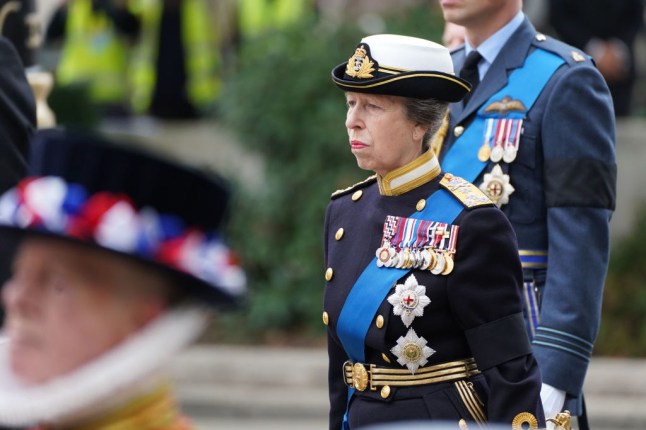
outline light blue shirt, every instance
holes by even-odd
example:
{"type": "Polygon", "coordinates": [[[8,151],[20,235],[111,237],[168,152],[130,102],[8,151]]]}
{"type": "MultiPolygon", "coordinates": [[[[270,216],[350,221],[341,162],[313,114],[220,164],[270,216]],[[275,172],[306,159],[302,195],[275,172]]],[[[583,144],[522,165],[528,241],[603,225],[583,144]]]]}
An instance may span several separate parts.
{"type": "MultiPolygon", "coordinates": [[[[524,20],[526,15],[520,10],[508,23],[487,39],[476,48],[483,58],[478,65],[478,69],[480,80],[482,80],[486,73],[501,50],[513,33],[517,30],[524,20]]],[[[474,49],[467,39],[465,42],[465,55],[467,55],[474,49]]]]}

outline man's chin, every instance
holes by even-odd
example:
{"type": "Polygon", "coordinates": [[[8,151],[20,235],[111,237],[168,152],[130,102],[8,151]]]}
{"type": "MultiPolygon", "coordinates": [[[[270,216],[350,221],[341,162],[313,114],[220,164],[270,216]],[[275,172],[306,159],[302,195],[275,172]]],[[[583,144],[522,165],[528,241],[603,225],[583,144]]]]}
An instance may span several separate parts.
{"type": "Polygon", "coordinates": [[[47,364],[43,358],[47,356],[38,352],[35,348],[23,345],[12,345],[9,354],[9,368],[14,377],[18,379],[23,384],[27,386],[37,385],[45,382],[51,378],[51,375],[45,374],[41,369],[47,368],[47,364]]]}

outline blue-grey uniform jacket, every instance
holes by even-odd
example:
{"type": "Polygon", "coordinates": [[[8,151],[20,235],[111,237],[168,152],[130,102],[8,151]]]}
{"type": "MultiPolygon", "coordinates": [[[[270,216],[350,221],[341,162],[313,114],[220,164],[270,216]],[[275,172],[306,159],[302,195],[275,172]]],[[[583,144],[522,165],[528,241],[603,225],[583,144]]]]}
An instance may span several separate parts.
{"type": "MultiPolygon", "coordinates": [[[[470,195],[464,196],[453,225],[458,226],[453,270],[447,274],[434,274],[426,269],[401,270],[401,277],[393,284],[373,315],[363,345],[366,367],[376,366],[382,369],[408,372],[400,362],[396,347],[411,329],[434,351],[414,374],[419,375],[432,366],[474,357],[480,373],[455,381],[409,386],[389,386],[385,382],[354,393],[349,404],[349,427],[354,428],[377,423],[413,420],[451,420],[457,426],[460,419],[512,424],[535,420],[537,424],[545,425],[540,400],[540,374],[525,332],[521,299],[522,273],[513,230],[502,212],[487,200],[473,206],[470,195]],[[408,282],[424,286],[423,295],[429,300],[421,315],[416,316],[408,328],[389,299],[396,291],[396,285],[408,282]]],[[[384,191],[383,183],[373,178],[333,196],[326,213],[325,228],[325,248],[326,280],[323,320],[328,329],[330,415],[330,429],[340,430],[348,402],[348,388],[343,367],[349,356],[338,335],[340,315],[353,286],[366,266],[371,264],[377,250],[382,244],[382,235],[387,216],[409,217],[421,210],[425,199],[444,188],[444,183],[452,176],[440,173],[439,168],[430,177],[409,179],[407,190],[396,195],[384,191]]],[[[469,183],[480,196],[485,197],[469,183]]]]}
{"type": "MultiPolygon", "coordinates": [[[[516,158],[510,163],[489,161],[480,177],[472,181],[478,186],[483,183],[485,173],[491,172],[495,164],[499,164],[515,190],[509,196],[509,202],[501,206],[515,230],[522,255],[547,255],[547,261],[523,264],[527,290],[525,297],[529,303],[536,299],[540,309],[538,325],[529,332],[534,334],[532,344],[544,382],[567,392],[566,408],[576,415],[581,413],[581,391],[600,321],[602,294],[609,256],[609,223],[615,204],[615,186],[616,178],[614,117],[608,89],[602,77],[588,57],[577,49],[537,33],[527,18],[507,42],[464,107],[459,103],[452,104],[449,129],[440,155],[441,164],[460,133],[469,127],[479,109],[497,92],[507,84],[508,76],[523,64],[527,56],[536,49],[542,49],[562,57],[564,62],[551,77],[525,117],[516,158]]],[[[465,56],[463,47],[452,53],[456,71],[460,70],[465,56]]],[[[514,100],[514,94],[508,94],[509,99],[514,100]]]]}

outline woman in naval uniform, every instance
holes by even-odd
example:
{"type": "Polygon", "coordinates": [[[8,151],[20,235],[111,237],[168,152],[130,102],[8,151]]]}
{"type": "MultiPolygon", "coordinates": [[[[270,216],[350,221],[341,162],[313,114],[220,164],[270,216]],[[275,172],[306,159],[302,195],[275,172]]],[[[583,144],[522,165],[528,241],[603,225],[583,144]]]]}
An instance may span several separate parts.
{"type": "Polygon", "coordinates": [[[376,35],[363,38],[349,60],[332,69],[332,79],[345,93],[347,105],[346,125],[350,149],[360,168],[376,173],[367,180],[333,194],[325,216],[325,289],[323,321],[328,328],[330,429],[351,429],[378,423],[417,420],[450,421],[453,428],[499,423],[515,428],[537,428],[545,424],[539,395],[541,384],[540,374],[525,333],[520,298],[522,275],[514,233],[504,215],[472,184],[442,171],[429,145],[430,137],[438,130],[450,102],[459,101],[469,90],[469,84],[454,75],[450,54],[443,46],[425,40],[397,35],[376,35]]]}

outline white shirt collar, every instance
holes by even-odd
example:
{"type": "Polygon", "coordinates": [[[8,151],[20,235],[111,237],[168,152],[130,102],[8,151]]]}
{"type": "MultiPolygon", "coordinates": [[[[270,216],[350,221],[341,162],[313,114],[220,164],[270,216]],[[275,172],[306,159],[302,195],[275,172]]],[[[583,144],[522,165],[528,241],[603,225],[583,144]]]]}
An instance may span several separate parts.
{"type": "MultiPolygon", "coordinates": [[[[483,59],[479,63],[478,67],[480,79],[482,80],[484,76],[506,43],[512,35],[520,26],[526,17],[523,12],[519,11],[508,23],[487,39],[480,44],[477,48],[478,52],[482,55],[483,59]]],[[[474,48],[465,38],[465,55],[468,55],[474,48]]]]}

